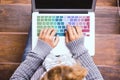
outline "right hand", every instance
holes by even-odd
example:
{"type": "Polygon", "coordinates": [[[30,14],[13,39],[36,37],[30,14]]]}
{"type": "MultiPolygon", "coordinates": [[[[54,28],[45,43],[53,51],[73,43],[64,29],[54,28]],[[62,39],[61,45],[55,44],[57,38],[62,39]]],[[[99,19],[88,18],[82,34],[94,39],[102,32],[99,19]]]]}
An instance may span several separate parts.
{"type": "Polygon", "coordinates": [[[68,43],[76,40],[82,37],[83,33],[82,35],[82,30],[80,26],[77,26],[73,27],[69,25],[67,25],[66,37],[65,38],[66,43],[68,43]]]}
{"type": "Polygon", "coordinates": [[[45,42],[51,46],[52,48],[56,47],[59,41],[59,37],[57,37],[59,36],[55,37],[56,31],[54,28],[47,28],[49,29],[45,29],[41,30],[39,37],[39,39],[43,40],[45,42]]]}

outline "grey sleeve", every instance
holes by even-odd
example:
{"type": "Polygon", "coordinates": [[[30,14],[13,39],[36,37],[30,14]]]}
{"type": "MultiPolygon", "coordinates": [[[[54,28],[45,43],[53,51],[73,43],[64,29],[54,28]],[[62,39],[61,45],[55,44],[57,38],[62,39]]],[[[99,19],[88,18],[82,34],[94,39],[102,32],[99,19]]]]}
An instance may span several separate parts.
{"type": "Polygon", "coordinates": [[[41,40],[38,40],[36,47],[28,54],[24,62],[21,63],[20,66],[19,66],[11,77],[10,80],[30,80],[30,79],[33,75],[35,72],[39,67],[42,63],[45,57],[49,54],[52,49],[48,44],[41,40]]]}
{"type": "Polygon", "coordinates": [[[81,64],[83,66],[88,70],[88,75],[86,76],[86,80],[104,80],[100,72],[94,62],[92,58],[89,54],[88,51],[84,46],[84,37],[83,37],[79,39],[71,42],[67,44],[67,46],[70,50],[74,58],[78,60],[81,64]]]}

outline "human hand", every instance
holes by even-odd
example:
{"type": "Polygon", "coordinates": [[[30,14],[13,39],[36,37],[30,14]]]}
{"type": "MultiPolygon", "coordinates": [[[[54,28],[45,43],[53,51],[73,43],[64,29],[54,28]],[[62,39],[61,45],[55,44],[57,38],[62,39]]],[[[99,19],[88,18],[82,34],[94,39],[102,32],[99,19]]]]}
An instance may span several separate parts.
{"type": "Polygon", "coordinates": [[[59,41],[59,37],[57,35],[55,38],[56,30],[53,28],[48,28],[41,30],[41,31],[39,35],[39,39],[43,40],[45,42],[51,46],[52,48],[56,47],[59,41]]]}
{"type": "Polygon", "coordinates": [[[72,27],[69,25],[67,25],[66,37],[65,38],[66,43],[68,43],[78,39],[82,37],[82,31],[81,27],[78,26],[72,27]]]}

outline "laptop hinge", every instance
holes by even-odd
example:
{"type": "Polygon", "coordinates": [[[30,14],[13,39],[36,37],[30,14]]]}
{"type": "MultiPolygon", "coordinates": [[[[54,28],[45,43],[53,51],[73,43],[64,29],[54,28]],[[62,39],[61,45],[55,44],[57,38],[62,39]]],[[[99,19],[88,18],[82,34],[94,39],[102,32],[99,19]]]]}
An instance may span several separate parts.
{"type": "Polygon", "coordinates": [[[64,12],[66,11],[62,12],[63,11],[57,12],[59,11],[55,12],[51,12],[43,11],[38,12],[40,13],[49,14],[47,13],[51,14],[55,14],[53,13],[58,14],[88,14],[88,12],[86,11],[79,11],[81,12],[77,11],[76,12],[74,11],[75,12],[70,11],[64,12]]]}

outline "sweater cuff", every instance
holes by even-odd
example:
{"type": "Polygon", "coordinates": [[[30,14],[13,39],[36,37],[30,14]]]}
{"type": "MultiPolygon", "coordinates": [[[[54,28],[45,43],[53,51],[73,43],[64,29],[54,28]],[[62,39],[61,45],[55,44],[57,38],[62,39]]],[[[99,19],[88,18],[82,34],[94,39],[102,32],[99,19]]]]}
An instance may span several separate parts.
{"type": "Polygon", "coordinates": [[[43,59],[49,54],[52,49],[52,47],[42,40],[38,39],[37,43],[35,47],[32,51],[33,52],[41,56],[41,59],[43,59]]]}
{"type": "Polygon", "coordinates": [[[67,44],[67,46],[71,52],[74,58],[76,58],[80,56],[86,52],[87,50],[84,45],[84,37],[82,37],[78,39],[67,44]]]}

